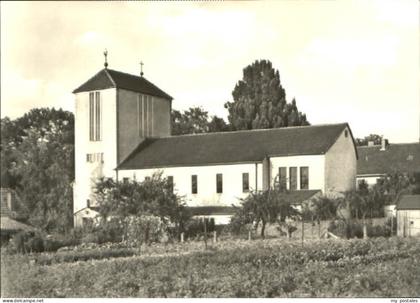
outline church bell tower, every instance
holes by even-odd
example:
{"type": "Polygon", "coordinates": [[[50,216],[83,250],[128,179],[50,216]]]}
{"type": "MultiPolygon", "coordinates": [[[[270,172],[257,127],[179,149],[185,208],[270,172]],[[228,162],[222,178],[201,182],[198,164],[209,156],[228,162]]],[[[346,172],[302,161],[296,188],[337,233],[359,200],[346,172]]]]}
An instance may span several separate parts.
{"type": "Polygon", "coordinates": [[[117,179],[115,169],[135,148],[139,144],[147,138],[170,136],[171,128],[171,120],[170,116],[172,104],[172,97],[147,80],[144,76],[142,62],[140,76],[125,73],[114,70],[108,68],[107,51],[104,52],[105,59],[104,68],[72,92],[75,94],[75,169],[74,202],[75,226],[81,225],[77,218],[77,213],[87,208],[93,209],[97,206],[94,193],[94,187],[97,179],[102,177],[117,179]]]}

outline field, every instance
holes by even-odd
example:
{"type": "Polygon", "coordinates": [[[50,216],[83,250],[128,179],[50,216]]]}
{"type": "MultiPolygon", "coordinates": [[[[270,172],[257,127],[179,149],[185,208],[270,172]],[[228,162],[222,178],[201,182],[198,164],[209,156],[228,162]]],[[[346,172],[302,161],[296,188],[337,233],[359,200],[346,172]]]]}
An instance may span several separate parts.
{"type": "Polygon", "coordinates": [[[2,256],[1,267],[1,297],[416,297],[420,296],[420,238],[402,239],[393,237],[364,240],[307,240],[302,247],[300,242],[275,239],[247,241],[239,240],[223,241],[210,245],[208,251],[203,251],[203,242],[197,242],[147,248],[134,256],[108,259],[58,263],[43,265],[35,263],[33,256],[2,256]]]}

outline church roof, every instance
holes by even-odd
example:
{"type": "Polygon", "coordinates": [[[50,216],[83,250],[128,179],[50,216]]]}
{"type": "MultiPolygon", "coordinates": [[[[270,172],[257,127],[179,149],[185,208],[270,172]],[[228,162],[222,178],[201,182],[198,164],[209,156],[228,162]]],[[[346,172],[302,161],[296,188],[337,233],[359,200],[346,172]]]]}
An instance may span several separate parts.
{"type": "Polygon", "coordinates": [[[259,162],[266,157],[301,155],[314,155],[325,154],[348,125],[347,123],[339,124],[294,127],[270,129],[239,131],[187,135],[158,138],[149,138],[142,141],[126,159],[121,162],[117,169],[126,170],[135,169],[205,165],[214,164],[259,162]]]}
{"type": "Polygon", "coordinates": [[[142,93],[171,100],[173,99],[172,97],[163,91],[143,77],[141,77],[105,68],[100,71],[95,75],[72,92],[75,93],[104,89],[109,88],[119,88],[142,93]]]}
{"type": "Polygon", "coordinates": [[[357,175],[384,174],[395,172],[411,173],[420,171],[420,143],[407,143],[405,144],[391,144],[386,147],[386,150],[381,151],[381,146],[365,146],[357,148],[359,156],[357,167],[357,175]]]}

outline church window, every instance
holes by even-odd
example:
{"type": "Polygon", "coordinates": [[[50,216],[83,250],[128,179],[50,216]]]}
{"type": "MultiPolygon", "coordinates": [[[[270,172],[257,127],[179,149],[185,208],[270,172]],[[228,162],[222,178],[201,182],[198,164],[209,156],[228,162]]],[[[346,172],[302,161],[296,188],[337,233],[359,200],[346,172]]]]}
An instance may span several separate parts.
{"type": "Polygon", "coordinates": [[[300,189],[309,189],[309,168],[307,167],[300,167],[300,189]]]}
{"type": "Polygon", "coordinates": [[[192,188],[191,190],[192,194],[197,194],[198,190],[198,184],[197,175],[192,175],[191,178],[191,184],[192,188]]]}
{"type": "Polygon", "coordinates": [[[101,110],[101,105],[100,92],[92,92],[90,93],[89,94],[89,137],[90,141],[100,141],[101,139],[101,127],[102,123],[101,110]]]}
{"type": "Polygon", "coordinates": [[[174,183],[173,176],[168,176],[167,178],[169,187],[169,191],[172,192],[173,192],[174,187],[174,183]]]}
{"type": "Polygon", "coordinates": [[[297,167],[289,167],[289,189],[292,190],[297,190],[297,167]]]}
{"type": "Polygon", "coordinates": [[[243,192],[248,192],[249,190],[249,173],[243,173],[242,176],[242,188],[243,192]]]}
{"type": "Polygon", "coordinates": [[[223,175],[221,174],[217,174],[216,177],[216,192],[219,193],[223,193],[223,175]]]}
{"type": "Polygon", "coordinates": [[[285,167],[279,167],[279,184],[281,189],[284,190],[287,188],[287,168],[285,167]]]}

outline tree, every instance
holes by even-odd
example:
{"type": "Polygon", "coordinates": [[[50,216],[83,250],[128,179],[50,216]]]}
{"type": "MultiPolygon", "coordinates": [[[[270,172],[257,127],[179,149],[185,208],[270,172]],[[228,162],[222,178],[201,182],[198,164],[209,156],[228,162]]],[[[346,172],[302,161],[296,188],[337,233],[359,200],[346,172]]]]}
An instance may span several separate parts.
{"type": "Polygon", "coordinates": [[[289,105],[286,100],[286,93],[280,82],[280,78],[278,70],[274,70],[270,61],[266,60],[257,61],[243,69],[243,79],[237,83],[232,93],[233,102],[224,103],[229,113],[228,118],[232,130],[242,130],[294,126],[309,125],[305,114],[298,111],[295,98],[289,105]]]}
{"type": "Polygon", "coordinates": [[[265,231],[267,223],[278,223],[281,229],[285,227],[289,236],[290,226],[286,223],[286,218],[289,218],[298,214],[298,213],[291,205],[286,198],[287,193],[282,186],[283,182],[279,182],[277,176],[276,178],[273,187],[263,191],[257,191],[251,192],[246,198],[242,199],[241,204],[233,218],[232,222],[236,224],[247,225],[254,224],[256,229],[261,222],[261,237],[265,239],[265,231]]]}
{"type": "Polygon", "coordinates": [[[96,184],[95,193],[99,206],[99,213],[105,223],[109,217],[118,217],[123,219],[132,216],[142,216],[147,215],[159,217],[165,224],[174,225],[175,229],[178,234],[184,230],[185,224],[190,218],[190,214],[181,198],[172,191],[173,185],[169,182],[167,178],[163,178],[161,172],[153,174],[152,178],[146,179],[142,182],[133,181],[117,182],[110,178],[100,178],[96,184]]]}
{"type": "Polygon", "coordinates": [[[356,214],[356,217],[361,217],[363,226],[363,237],[365,240],[368,236],[367,231],[367,225],[366,218],[373,208],[378,204],[381,197],[380,193],[376,187],[369,188],[366,182],[361,182],[358,189],[350,191],[346,193],[346,197],[350,202],[351,207],[356,214]]]}
{"type": "Polygon", "coordinates": [[[213,132],[219,132],[228,130],[229,128],[225,121],[221,118],[214,116],[209,117],[207,111],[205,111],[200,107],[193,107],[183,112],[173,110],[171,114],[172,131],[172,135],[178,135],[191,134],[213,132]]]}
{"type": "Polygon", "coordinates": [[[321,225],[320,226],[321,220],[326,220],[334,218],[336,214],[338,205],[339,202],[329,198],[325,196],[321,196],[314,199],[303,205],[302,210],[304,217],[309,217],[312,222],[316,221],[318,225],[318,236],[321,237],[321,229],[320,231],[321,225]]]}
{"type": "Polygon", "coordinates": [[[72,188],[71,184],[74,179],[74,118],[72,113],[61,110],[41,108],[32,110],[22,117],[12,121],[8,118],[2,119],[2,170],[6,171],[2,177],[2,186],[8,186],[15,189],[21,203],[17,207],[17,211],[26,218],[27,222],[48,232],[56,231],[61,232],[68,231],[72,224],[72,188]]]}

